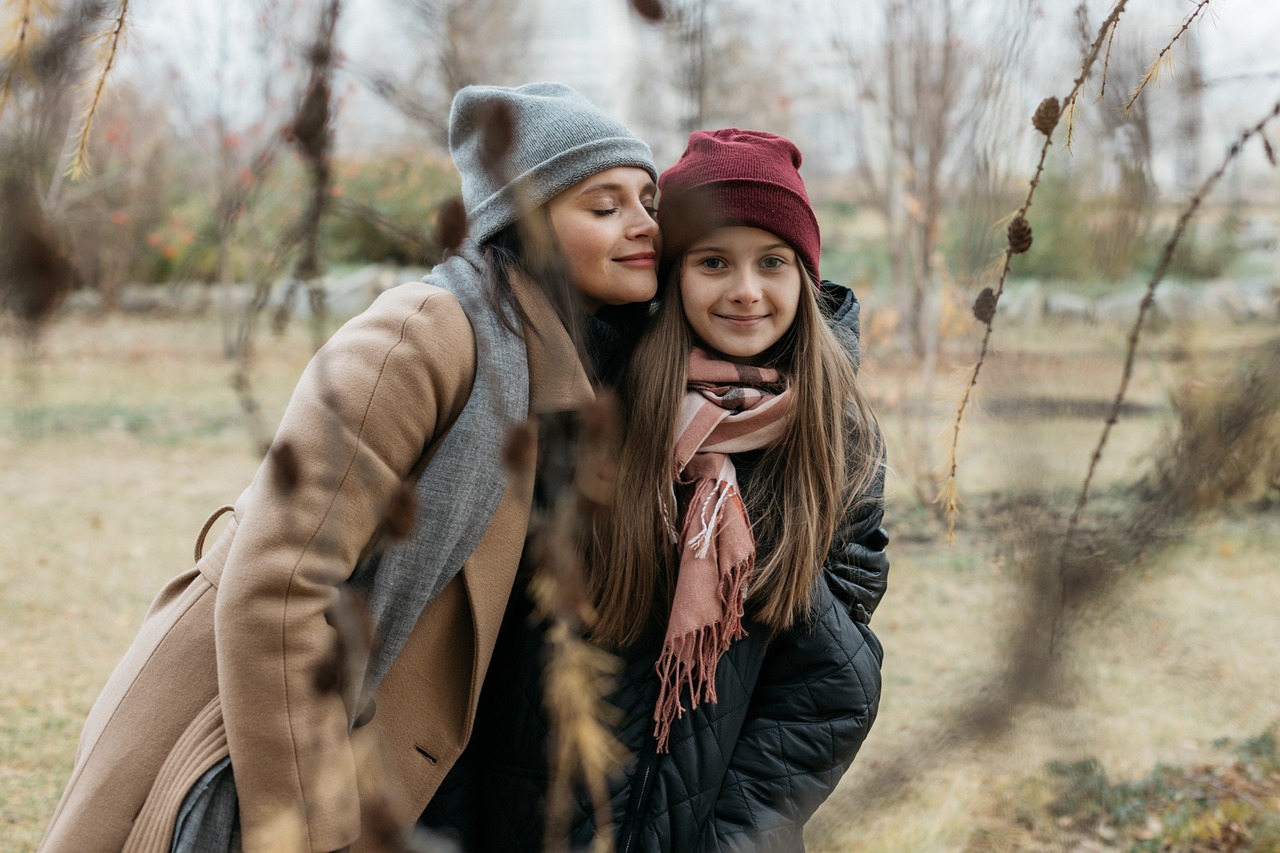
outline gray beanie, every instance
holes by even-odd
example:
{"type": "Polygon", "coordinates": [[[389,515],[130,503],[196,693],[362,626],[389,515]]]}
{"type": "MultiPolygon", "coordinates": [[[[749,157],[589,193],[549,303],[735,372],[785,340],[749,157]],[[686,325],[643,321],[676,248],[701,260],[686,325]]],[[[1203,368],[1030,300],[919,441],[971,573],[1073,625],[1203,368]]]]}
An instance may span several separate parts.
{"type": "Polygon", "coordinates": [[[449,143],[452,159],[462,178],[462,198],[469,217],[471,239],[481,244],[524,215],[585,178],[609,168],[629,165],[644,169],[656,180],[657,174],[650,148],[619,121],[609,116],[569,86],[557,83],[532,83],[516,88],[472,85],[459,90],[453,101],[449,126],[449,143]],[[495,163],[486,157],[485,124],[502,111],[510,118],[511,146],[495,163]]]}

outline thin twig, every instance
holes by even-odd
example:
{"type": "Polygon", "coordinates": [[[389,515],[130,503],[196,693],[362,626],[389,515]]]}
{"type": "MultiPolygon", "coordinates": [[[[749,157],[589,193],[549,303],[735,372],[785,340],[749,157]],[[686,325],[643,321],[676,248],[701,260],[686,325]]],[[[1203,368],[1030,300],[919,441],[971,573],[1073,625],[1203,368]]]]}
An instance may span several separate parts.
{"type": "Polygon", "coordinates": [[[1225,796],[1219,799],[1236,798],[1248,804],[1261,814],[1268,814],[1273,813],[1273,809],[1242,791],[1228,787],[1211,778],[1203,778],[1198,780],[1221,792],[1225,796]]]}
{"type": "Polygon", "coordinates": [[[1100,84],[1098,96],[1098,101],[1101,102],[1104,98],[1109,69],[1109,62],[1116,32],[1119,27],[1113,27],[1107,41],[1107,45],[1104,60],[1103,69],[1100,78],[1100,84]]]}
{"type": "Polygon", "coordinates": [[[1129,99],[1123,106],[1124,111],[1128,111],[1151,80],[1158,78],[1160,71],[1159,71],[1176,42],[1188,31],[1190,26],[1212,0],[1200,0],[1195,9],[1189,14],[1171,40],[1159,53],[1156,58],[1151,64],[1129,99]]]}
{"type": "MultiPolygon", "coordinates": [[[[989,350],[989,342],[992,334],[995,311],[993,307],[991,316],[984,320],[985,330],[978,358],[973,368],[955,416],[948,459],[948,473],[939,493],[939,499],[947,501],[948,541],[953,540],[955,519],[958,509],[958,491],[956,481],[958,462],[957,448],[961,426],[982,367],[989,350]]],[[[1118,0],[1105,20],[1082,61],[1081,69],[1070,91],[1062,101],[1064,112],[1073,106],[1100,53],[1103,44],[1117,23],[1127,4],[1127,0],[1118,0]]],[[[1045,160],[1052,141],[1052,132],[1046,134],[1037,164],[1030,182],[1027,196],[1015,215],[1025,217],[1031,206],[1044,169],[1045,160]]],[[[1011,247],[1006,247],[994,295],[996,307],[1002,294],[1014,252],[1011,247]]]]}
{"type": "MultiPolygon", "coordinates": [[[[1153,304],[1155,291],[1169,268],[1186,227],[1204,199],[1239,155],[1245,143],[1254,136],[1261,136],[1266,125],[1280,114],[1280,100],[1264,118],[1243,132],[1230,147],[1220,167],[1203,182],[1180,216],[1152,275],[1130,332],[1121,381],[1093,454],[1079,494],[1068,522],[1058,560],[1059,574],[1063,575],[1069,548],[1078,528],[1081,515],[1088,501],[1090,488],[1112,428],[1118,420],[1120,410],[1131,380],[1142,327],[1153,304]]],[[[1050,638],[1051,650],[1060,631],[1060,624],[1065,608],[1059,608],[1050,638]]],[[[1065,575],[1061,579],[1065,599],[1065,575]]]]}
{"type": "Polygon", "coordinates": [[[119,10],[109,34],[106,50],[106,57],[93,88],[93,93],[82,121],[82,126],[77,135],[76,152],[66,171],[72,180],[79,180],[88,174],[89,166],[89,145],[93,123],[101,103],[107,78],[116,61],[123,37],[129,4],[129,0],[121,0],[119,10]]]}
{"type": "Polygon", "coordinates": [[[330,0],[323,11],[316,39],[309,53],[311,73],[307,89],[297,109],[292,128],[295,140],[311,174],[311,197],[300,221],[302,251],[295,268],[296,277],[306,284],[311,306],[313,347],[318,349],[323,342],[326,309],[324,289],[317,281],[321,271],[321,261],[319,255],[320,227],[331,196],[332,108],[332,81],[334,62],[334,35],[341,8],[341,0],[330,0]]]}

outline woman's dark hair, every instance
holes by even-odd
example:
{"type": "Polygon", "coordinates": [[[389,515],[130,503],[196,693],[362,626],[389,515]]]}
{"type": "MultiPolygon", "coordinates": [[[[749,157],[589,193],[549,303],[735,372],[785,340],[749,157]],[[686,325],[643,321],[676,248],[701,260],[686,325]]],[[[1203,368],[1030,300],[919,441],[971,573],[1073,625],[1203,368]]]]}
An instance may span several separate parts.
{"type": "Polygon", "coordinates": [[[532,323],[525,307],[519,302],[512,282],[513,276],[522,275],[530,278],[549,300],[567,332],[588,374],[592,372],[587,330],[587,314],[577,288],[570,279],[564,259],[555,240],[545,207],[541,207],[499,231],[482,246],[488,281],[488,296],[492,307],[508,330],[522,338],[526,328],[536,335],[541,333],[532,323]]]}

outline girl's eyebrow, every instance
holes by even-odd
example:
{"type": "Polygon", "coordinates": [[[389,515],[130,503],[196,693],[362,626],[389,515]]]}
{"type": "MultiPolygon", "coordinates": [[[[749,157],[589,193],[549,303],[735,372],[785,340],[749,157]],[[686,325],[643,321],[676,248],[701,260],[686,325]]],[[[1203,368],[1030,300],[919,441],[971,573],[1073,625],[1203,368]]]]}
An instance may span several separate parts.
{"type": "MultiPolygon", "coordinates": [[[[718,246],[708,246],[702,245],[688,250],[688,254],[707,253],[727,253],[729,249],[718,246]]],[[[759,248],[755,250],[760,252],[775,251],[781,249],[794,251],[790,245],[784,241],[780,241],[759,248]]]]}

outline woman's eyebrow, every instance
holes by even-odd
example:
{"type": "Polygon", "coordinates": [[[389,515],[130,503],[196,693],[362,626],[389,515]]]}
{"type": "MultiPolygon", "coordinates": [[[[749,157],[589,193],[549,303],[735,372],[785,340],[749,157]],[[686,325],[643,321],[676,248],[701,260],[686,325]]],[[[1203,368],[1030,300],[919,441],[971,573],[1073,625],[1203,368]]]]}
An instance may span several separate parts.
{"type": "MultiPolygon", "coordinates": [[[[627,191],[628,187],[620,183],[614,182],[600,182],[602,183],[592,184],[583,189],[580,194],[585,195],[596,193],[610,192],[621,193],[627,191]]],[[[639,194],[643,195],[656,193],[657,189],[655,184],[650,183],[642,187],[639,194]]]]}

